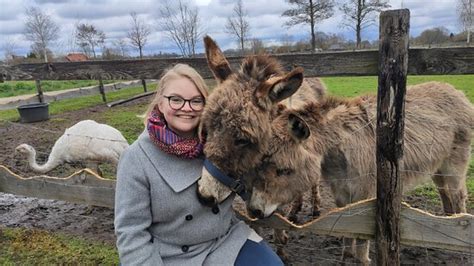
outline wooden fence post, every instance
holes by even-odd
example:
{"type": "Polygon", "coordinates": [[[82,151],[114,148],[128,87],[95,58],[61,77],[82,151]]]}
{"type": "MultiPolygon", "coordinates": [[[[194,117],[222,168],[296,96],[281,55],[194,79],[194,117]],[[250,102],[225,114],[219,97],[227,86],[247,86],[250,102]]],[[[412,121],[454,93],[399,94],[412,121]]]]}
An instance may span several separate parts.
{"type": "Polygon", "coordinates": [[[106,98],[105,91],[102,79],[103,78],[99,77],[99,89],[100,93],[102,96],[103,103],[104,102],[106,103],[107,102],[106,98]]]}
{"type": "Polygon", "coordinates": [[[404,116],[407,68],[408,63],[409,18],[410,14],[408,9],[384,11],[380,14],[379,42],[379,71],[377,105],[377,137],[376,141],[377,181],[376,228],[376,265],[400,265],[400,230],[399,226],[401,205],[402,187],[399,170],[399,163],[403,153],[404,116]]]}
{"type": "Polygon", "coordinates": [[[144,92],[147,92],[147,88],[146,81],[145,79],[141,79],[142,84],[144,89],[144,92]]]}
{"type": "Polygon", "coordinates": [[[44,101],[44,97],[40,82],[40,80],[38,79],[35,80],[36,88],[38,93],[37,95],[40,103],[43,103],[44,101]]]}

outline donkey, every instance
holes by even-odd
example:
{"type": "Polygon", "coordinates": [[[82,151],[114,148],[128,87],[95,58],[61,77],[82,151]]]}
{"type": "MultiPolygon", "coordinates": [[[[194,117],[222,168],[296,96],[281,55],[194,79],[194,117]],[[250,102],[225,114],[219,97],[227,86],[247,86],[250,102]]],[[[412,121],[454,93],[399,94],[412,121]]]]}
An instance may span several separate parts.
{"type": "MultiPolygon", "coordinates": [[[[208,64],[219,84],[207,100],[205,108],[201,117],[201,135],[206,135],[206,144],[204,150],[207,160],[226,175],[237,180],[246,176],[247,169],[255,167],[260,161],[268,145],[266,141],[270,139],[270,122],[277,111],[282,106],[297,108],[302,106],[305,102],[316,101],[324,95],[325,89],[323,83],[315,82],[310,86],[303,78],[302,68],[296,68],[287,73],[276,59],[264,55],[250,56],[244,59],[238,72],[232,71],[230,65],[217,45],[210,37],[206,36],[204,40],[208,64]]],[[[201,202],[208,205],[218,204],[227,198],[233,191],[216,179],[204,167],[202,176],[198,183],[198,195],[201,202]]],[[[312,189],[313,215],[319,215],[320,202],[317,183],[312,189]]],[[[289,214],[290,220],[295,221],[296,215],[302,204],[302,196],[293,201],[289,214]]],[[[286,233],[281,232],[274,235],[279,243],[283,243],[287,241],[286,233]]],[[[280,248],[278,253],[284,257],[280,248]]]]}
{"type": "MultiPolygon", "coordinates": [[[[233,72],[227,60],[217,45],[210,37],[206,36],[204,40],[208,65],[219,83],[207,100],[206,105],[201,117],[200,132],[206,139],[206,144],[204,150],[207,160],[211,162],[222,172],[232,178],[239,179],[246,176],[247,169],[253,169],[261,161],[271,135],[270,127],[272,119],[283,106],[295,108],[301,107],[304,103],[316,101],[324,96],[325,90],[324,85],[320,82],[310,86],[303,79],[303,68],[295,68],[287,74],[277,60],[265,55],[250,56],[244,59],[239,72],[233,72]]],[[[202,176],[198,183],[198,195],[201,201],[208,205],[212,205],[223,202],[233,191],[217,180],[204,167],[202,176]]],[[[320,199],[316,189],[315,196],[315,203],[320,199]]]]}
{"type": "MultiPolygon", "coordinates": [[[[247,204],[250,214],[259,218],[268,217],[279,205],[289,202],[323,178],[329,184],[338,207],[376,196],[376,127],[376,96],[364,96],[351,99],[344,99],[333,97],[326,97],[317,103],[309,103],[298,109],[284,109],[273,119],[271,127],[272,136],[264,161],[256,167],[252,177],[252,194],[247,204]]],[[[456,213],[466,212],[466,201],[467,195],[466,178],[474,127],[474,107],[461,91],[448,84],[436,82],[429,82],[407,88],[406,98],[404,146],[404,154],[401,160],[400,169],[403,191],[409,190],[431,178],[437,186],[445,214],[450,215],[456,213]]],[[[345,239],[345,244],[349,244],[352,250],[343,252],[343,259],[352,252],[363,264],[369,264],[368,241],[361,241],[355,246],[356,241],[345,239]]]]}

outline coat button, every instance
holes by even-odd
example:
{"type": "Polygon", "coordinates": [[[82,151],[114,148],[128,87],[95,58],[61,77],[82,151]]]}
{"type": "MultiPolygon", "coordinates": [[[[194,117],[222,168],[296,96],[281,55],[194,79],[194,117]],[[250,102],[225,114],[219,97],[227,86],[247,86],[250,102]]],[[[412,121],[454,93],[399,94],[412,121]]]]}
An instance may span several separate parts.
{"type": "Polygon", "coordinates": [[[193,219],[193,216],[190,214],[185,216],[186,221],[189,221],[193,219]]]}
{"type": "Polygon", "coordinates": [[[212,208],[212,211],[214,214],[218,214],[220,210],[218,210],[220,209],[216,206],[212,208]]]}
{"type": "Polygon", "coordinates": [[[182,251],[185,252],[187,252],[189,250],[189,246],[185,245],[182,246],[182,251]]]}

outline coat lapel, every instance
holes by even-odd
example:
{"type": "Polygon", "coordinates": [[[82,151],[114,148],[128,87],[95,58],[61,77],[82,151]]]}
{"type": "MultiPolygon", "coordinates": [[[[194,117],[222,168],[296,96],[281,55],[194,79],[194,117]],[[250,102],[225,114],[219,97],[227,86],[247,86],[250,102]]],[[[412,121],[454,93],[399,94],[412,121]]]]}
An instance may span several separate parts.
{"type": "Polygon", "coordinates": [[[139,137],[138,142],[141,148],[151,163],[170,187],[176,192],[182,191],[196,182],[202,176],[203,159],[183,159],[173,155],[167,154],[160,150],[150,139],[150,138],[146,129],[139,137]]]}

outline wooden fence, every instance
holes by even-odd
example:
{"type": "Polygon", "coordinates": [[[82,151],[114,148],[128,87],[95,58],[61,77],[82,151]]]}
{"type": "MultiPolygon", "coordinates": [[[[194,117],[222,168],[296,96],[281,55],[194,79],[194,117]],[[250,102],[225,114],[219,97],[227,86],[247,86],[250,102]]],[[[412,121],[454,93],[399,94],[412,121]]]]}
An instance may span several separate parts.
{"type": "MultiPolygon", "coordinates": [[[[309,231],[319,234],[366,239],[374,239],[377,234],[380,248],[376,254],[387,252],[376,260],[378,264],[398,263],[398,242],[410,245],[439,248],[472,253],[474,249],[474,215],[462,214],[451,217],[439,217],[411,208],[405,204],[401,204],[397,188],[390,184],[378,185],[378,196],[381,193],[389,198],[379,197],[377,204],[372,200],[361,202],[329,213],[316,220],[301,226],[295,226],[277,215],[263,221],[253,221],[242,215],[250,223],[285,229],[309,231]],[[381,210],[387,205],[389,209],[381,210]]],[[[286,55],[275,56],[288,68],[298,65],[303,67],[307,76],[379,75],[379,93],[391,93],[397,97],[387,97],[398,102],[383,102],[391,108],[384,110],[378,110],[397,114],[395,120],[380,121],[380,123],[401,123],[401,126],[390,126],[393,131],[385,136],[399,136],[388,140],[400,147],[400,136],[403,136],[403,105],[406,74],[474,74],[474,48],[458,48],[408,49],[408,20],[404,20],[408,13],[403,10],[383,12],[381,16],[392,19],[381,30],[381,51],[365,51],[286,55]],[[390,84],[382,84],[380,80],[388,80],[390,84]],[[382,92],[383,87],[390,92],[382,92]]],[[[90,79],[155,79],[160,77],[165,68],[176,63],[185,63],[194,67],[205,77],[212,77],[204,57],[195,59],[165,59],[80,62],[74,63],[23,64],[14,66],[0,66],[0,73],[3,80],[90,79]]],[[[101,206],[113,207],[115,181],[101,179],[88,170],[83,170],[65,179],[43,176],[24,178],[16,175],[5,167],[0,166],[0,191],[21,195],[55,199],[101,206]]],[[[388,182],[390,178],[398,178],[398,160],[402,152],[398,151],[391,160],[383,159],[391,167],[378,167],[377,174],[382,176],[386,170],[385,178],[377,178],[381,182],[388,182]]],[[[234,68],[240,64],[241,57],[228,58],[234,68]]],[[[376,150],[385,150],[379,146],[376,150]]]]}
{"type": "MultiPolygon", "coordinates": [[[[42,175],[33,177],[25,178],[14,173],[4,166],[0,165],[0,191],[13,194],[48,199],[62,200],[70,202],[114,208],[115,181],[102,178],[89,169],[79,171],[66,178],[59,178],[42,175]]],[[[400,224],[401,230],[400,240],[402,244],[424,247],[436,248],[469,253],[474,251],[474,216],[469,214],[463,214],[447,217],[435,216],[423,211],[410,207],[406,204],[402,204],[400,224]]],[[[364,239],[375,239],[375,198],[350,205],[344,208],[334,210],[304,225],[295,225],[283,217],[277,214],[263,220],[254,220],[242,213],[238,213],[240,217],[253,226],[262,226],[290,230],[315,233],[315,234],[339,237],[348,237],[364,239]]]]}
{"type": "MultiPolygon", "coordinates": [[[[128,80],[137,79],[159,79],[164,70],[174,63],[185,63],[191,65],[205,78],[213,78],[205,58],[180,58],[176,59],[157,59],[102,61],[68,62],[25,64],[10,66],[0,65],[0,80],[56,80],[89,79],[117,80],[122,79],[128,80]]],[[[275,55],[285,67],[290,68],[296,65],[305,68],[305,76],[347,76],[354,75],[359,76],[378,75],[378,50],[361,51],[327,52],[309,54],[297,54],[275,55]]],[[[474,46],[464,48],[409,49],[408,74],[413,75],[454,74],[474,74],[474,46]]],[[[227,59],[235,70],[239,68],[242,57],[231,57],[227,59]]]]}

